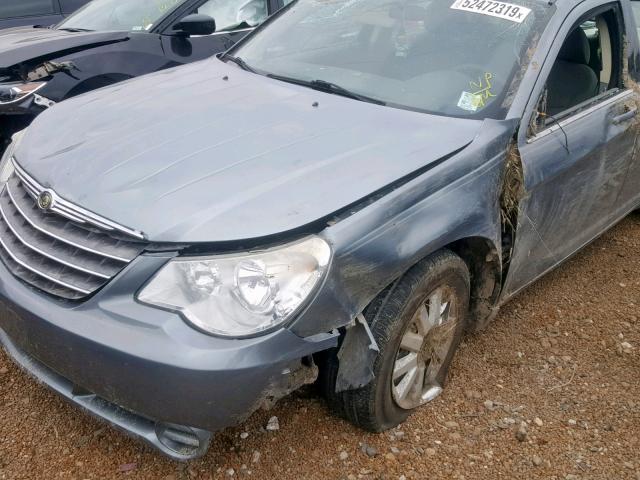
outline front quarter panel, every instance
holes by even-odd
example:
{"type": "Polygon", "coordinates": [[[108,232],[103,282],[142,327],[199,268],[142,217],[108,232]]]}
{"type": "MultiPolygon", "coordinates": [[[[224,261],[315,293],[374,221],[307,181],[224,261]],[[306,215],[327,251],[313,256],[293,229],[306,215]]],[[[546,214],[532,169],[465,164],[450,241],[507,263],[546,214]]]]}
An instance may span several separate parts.
{"type": "Polygon", "coordinates": [[[159,36],[151,33],[132,33],[129,39],[125,41],[99,46],[64,56],[56,58],[56,62],[71,62],[74,67],[70,72],[66,71],[55,73],[50,81],[39,93],[49,99],[59,102],[73,96],[125,80],[174,66],[175,64],[165,57],[159,36]]]}
{"type": "Polygon", "coordinates": [[[506,147],[514,132],[515,122],[485,121],[480,134],[466,149],[434,168],[406,183],[326,229],[322,235],[332,244],[334,259],[327,280],[314,301],[291,327],[295,334],[306,336],[328,331],[348,324],[386,287],[416,263],[430,254],[456,241],[467,238],[482,238],[491,243],[499,254],[501,226],[500,219],[499,199],[506,147]]]}

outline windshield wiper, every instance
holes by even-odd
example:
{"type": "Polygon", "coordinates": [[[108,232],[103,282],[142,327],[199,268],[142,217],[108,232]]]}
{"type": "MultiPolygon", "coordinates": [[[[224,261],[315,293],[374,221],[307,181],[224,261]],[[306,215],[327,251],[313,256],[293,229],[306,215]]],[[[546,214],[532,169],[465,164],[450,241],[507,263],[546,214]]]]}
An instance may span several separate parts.
{"type": "Polygon", "coordinates": [[[71,32],[75,32],[73,33],[80,32],[90,32],[95,31],[90,29],[76,28],[57,28],[57,30],[71,32]]]}
{"type": "Polygon", "coordinates": [[[342,96],[364,102],[380,105],[387,105],[384,101],[360,94],[347,89],[337,84],[320,79],[308,81],[274,74],[268,74],[267,76],[274,79],[307,87],[323,92],[342,96]]]}
{"type": "MultiPolygon", "coordinates": [[[[307,87],[323,92],[342,96],[360,101],[385,106],[386,102],[351,91],[339,85],[321,79],[308,81],[275,74],[266,74],[265,76],[274,79],[307,87]]],[[[259,73],[245,62],[241,57],[234,56],[228,53],[224,53],[219,56],[219,60],[227,60],[232,62],[239,66],[243,69],[252,73],[259,73]]]]}
{"type": "Polygon", "coordinates": [[[248,71],[252,73],[257,73],[254,69],[247,64],[242,58],[238,57],[226,53],[218,57],[222,60],[228,60],[242,68],[244,70],[248,71]]]}
{"type": "Polygon", "coordinates": [[[309,82],[312,87],[318,90],[354,99],[365,102],[381,105],[386,105],[386,102],[367,96],[359,94],[334,83],[321,80],[314,80],[309,82]]]}

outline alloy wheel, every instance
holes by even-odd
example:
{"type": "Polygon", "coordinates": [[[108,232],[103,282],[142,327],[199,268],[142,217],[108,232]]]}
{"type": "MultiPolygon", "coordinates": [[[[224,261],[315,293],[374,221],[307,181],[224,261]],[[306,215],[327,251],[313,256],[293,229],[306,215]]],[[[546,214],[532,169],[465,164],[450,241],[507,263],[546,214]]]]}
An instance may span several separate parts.
{"type": "Polygon", "coordinates": [[[402,409],[411,410],[436,398],[442,391],[442,382],[439,375],[444,365],[454,340],[459,320],[456,315],[455,296],[449,288],[443,285],[431,293],[415,312],[402,338],[394,363],[391,386],[394,401],[402,409]]]}

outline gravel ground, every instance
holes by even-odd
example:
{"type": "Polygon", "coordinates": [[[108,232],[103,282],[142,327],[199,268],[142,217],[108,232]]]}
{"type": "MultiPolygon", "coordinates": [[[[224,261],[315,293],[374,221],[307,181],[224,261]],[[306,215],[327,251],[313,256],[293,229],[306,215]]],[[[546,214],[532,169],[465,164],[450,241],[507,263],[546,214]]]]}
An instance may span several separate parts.
{"type": "Polygon", "coordinates": [[[640,220],[636,213],[575,258],[516,297],[485,332],[465,339],[454,364],[448,390],[433,404],[420,410],[398,429],[379,435],[366,433],[331,415],[310,388],[282,401],[271,412],[258,412],[245,425],[219,433],[206,458],[185,465],[174,463],[73,408],[23,374],[0,352],[0,479],[125,478],[137,479],[282,478],[487,479],[640,479],[640,220]],[[279,431],[264,430],[271,416],[278,416],[279,431]]]}

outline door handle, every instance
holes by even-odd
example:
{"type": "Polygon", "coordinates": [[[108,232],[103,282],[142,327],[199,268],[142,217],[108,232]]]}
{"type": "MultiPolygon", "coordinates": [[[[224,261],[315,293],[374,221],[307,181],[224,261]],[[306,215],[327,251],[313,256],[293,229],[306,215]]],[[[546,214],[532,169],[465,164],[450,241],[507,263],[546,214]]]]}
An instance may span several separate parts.
{"type": "Polygon", "coordinates": [[[612,119],[612,123],[616,125],[618,125],[629,120],[630,120],[635,117],[638,113],[638,109],[634,107],[630,110],[620,115],[616,116],[612,119]]]}

